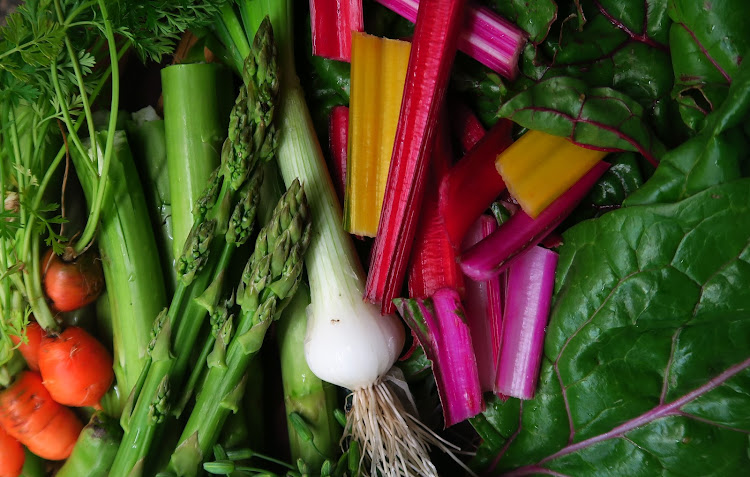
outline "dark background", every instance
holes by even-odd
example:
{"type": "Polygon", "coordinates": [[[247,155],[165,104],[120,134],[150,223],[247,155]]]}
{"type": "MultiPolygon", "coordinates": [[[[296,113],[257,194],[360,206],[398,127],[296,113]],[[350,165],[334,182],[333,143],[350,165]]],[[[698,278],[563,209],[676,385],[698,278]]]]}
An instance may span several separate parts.
{"type": "Polygon", "coordinates": [[[0,25],[5,25],[5,15],[12,12],[18,4],[20,4],[22,0],[0,0],[0,25]]]}

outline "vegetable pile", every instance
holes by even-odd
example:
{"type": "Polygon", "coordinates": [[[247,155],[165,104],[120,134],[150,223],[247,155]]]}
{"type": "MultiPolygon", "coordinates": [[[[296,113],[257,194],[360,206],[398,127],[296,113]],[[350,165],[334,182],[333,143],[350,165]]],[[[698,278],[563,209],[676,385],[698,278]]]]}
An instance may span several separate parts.
{"type": "Polygon", "coordinates": [[[0,469],[0,476],[228,475],[345,476],[470,475],[738,475],[750,467],[750,293],[750,32],[743,22],[744,1],[638,0],[229,0],[28,0],[0,28],[0,469]]]}

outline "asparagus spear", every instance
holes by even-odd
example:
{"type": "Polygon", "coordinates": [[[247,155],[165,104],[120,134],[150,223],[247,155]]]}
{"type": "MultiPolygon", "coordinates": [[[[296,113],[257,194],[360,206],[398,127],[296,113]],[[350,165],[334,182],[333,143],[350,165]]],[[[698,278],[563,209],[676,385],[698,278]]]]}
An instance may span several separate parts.
{"type": "Polygon", "coordinates": [[[244,186],[251,188],[260,181],[255,179],[245,185],[246,178],[254,174],[258,162],[272,158],[276,142],[276,131],[271,123],[278,89],[274,42],[271,27],[268,23],[257,32],[251,53],[246,59],[243,78],[245,82],[230,115],[228,136],[222,149],[221,165],[193,209],[195,220],[181,256],[176,263],[178,282],[174,297],[159,329],[169,331],[166,348],[157,346],[147,360],[135,391],[121,420],[126,431],[109,475],[141,475],[152,440],[159,434],[170,406],[169,389],[180,389],[189,365],[189,357],[195,345],[206,315],[218,302],[224,279],[224,272],[230,263],[233,251],[249,237],[253,211],[251,204],[240,191],[244,186]]]}
{"type": "Polygon", "coordinates": [[[237,291],[237,299],[241,306],[241,314],[229,345],[218,339],[213,352],[218,356],[225,356],[224,360],[209,365],[208,374],[201,392],[170,460],[169,471],[181,476],[197,474],[201,463],[210,453],[230,412],[236,409],[244,384],[244,376],[249,363],[260,349],[268,327],[290,300],[297,288],[301,275],[304,255],[310,239],[309,211],[303,187],[296,180],[279,202],[269,224],[259,233],[253,254],[249,260],[237,291]]]}

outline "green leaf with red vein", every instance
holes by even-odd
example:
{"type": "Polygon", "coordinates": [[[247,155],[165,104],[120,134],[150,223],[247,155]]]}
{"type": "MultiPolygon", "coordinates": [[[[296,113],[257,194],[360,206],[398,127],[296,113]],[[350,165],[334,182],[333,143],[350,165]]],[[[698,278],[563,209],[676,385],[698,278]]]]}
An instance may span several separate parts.
{"type": "Polygon", "coordinates": [[[536,84],[508,100],[499,110],[499,116],[508,118],[525,127],[569,138],[574,142],[581,145],[609,151],[630,151],[639,152],[655,166],[664,151],[664,147],[651,131],[643,118],[643,109],[640,104],[624,94],[607,87],[591,88],[582,80],[569,77],[555,77],[536,84]]]}
{"type": "Polygon", "coordinates": [[[744,0],[670,0],[669,5],[669,15],[674,22],[670,31],[670,45],[675,78],[674,94],[680,105],[680,111],[685,122],[694,129],[699,129],[706,114],[717,108],[725,99],[729,86],[750,46],[750,31],[747,24],[748,2],[744,0]]]}
{"type": "Polygon", "coordinates": [[[560,253],[555,300],[549,325],[538,393],[532,401],[509,400],[488,402],[488,412],[473,421],[487,438],[474,459],[478,467],[514,475],[549,474],[561,476],[670,475],[742,475],[750,465],[750,347],[750,194],[750,178],[717,185],[677,203],[627,207],[568,229],[560,253]]]}
{"type": "Polygon", "coordinates": [[[534,51],[527,51],[523,58],[522,71],[530,80],[538,81],[558,76],[572,76],[583,80],[591,87],[611,87],[627,95],[642,106],[644,120],[648,121],[662,141],[675,146],[686,134],[679,116],[677,105],[670,97],[674,82],[668,45],[669,30],[671,23],[667,10],[667,0],[593,0],[585,2],[559,2],[560,12],[552,34],[534,51]]]}
{"type": "Polygon", "coordinates": [[[706,188],[740,178],[750,165],[748,154],[750,150],[746,136],[747,118],[750,113],[750,63],[746,62],[736,73],[726,99],[722,105],[705,119],[706,126],[697,135],[666,154],[663,161],[650,180],[627,199],[626,205],[638,205],[679,201],[706,188]]]}

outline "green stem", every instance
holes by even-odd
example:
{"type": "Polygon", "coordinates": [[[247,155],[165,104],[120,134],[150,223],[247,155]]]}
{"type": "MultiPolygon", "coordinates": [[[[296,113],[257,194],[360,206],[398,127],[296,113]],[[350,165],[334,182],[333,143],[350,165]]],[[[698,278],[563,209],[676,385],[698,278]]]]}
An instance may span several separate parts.
{"type": "Polygon", "coordinates": [[[251,49],[252,37],[246,37],[245,32],[242,25],[235,14],[234,9],[233,2],[226,2],[220,9],[221,20],[229,33],[233,42],[237,49],[241,58],[246,58],[250,53],[251,49]]]}
{"type": "MultiPolygon", "coordinates": [[[[33,208],[38,208],[40,205],[47,187],[52,179],[56,169],[62,160],[66,155],[67,149],[64,143],[47,170],[40,184],[32,205],[33,208]]],[[[106,70],[92,91],[91,96],[91,100],[95,100],[108,80],[111,73],[111,65],[106,70]]],[[[130,47],[129,41],[121,47],[117,54],[117,60],[121,59],[130,47]]],[[[83,117],[79,117],[73,127],[73,131],[76,133],[83,123],[83,117]]],[[[30,235],[29,231],[26,235],[30,235]]]]}
{"type": "MultiPolygon", "coordinates": [[[[77,52],[73,48],[72,44],[67,33],[67,27],[66,30],[64,40],[69,57],[71,61],[81,97],[90,137],[95,137],[95,129],[93,121],[92,111],[90,105],[88,95],[85,89],[85,84],[77,52]]],[[[60,0],[55,0],[54,3],[57,16],[59,22],[64,24],[65,20],[63,16],[60,0]]],[[[104,21],[106,22],[106,15],[103,10],[104,21]]],[[[96,151],[93,156],[96,160],[96,151]]]]}
{"type": "MultiPolygon", "coordinates": [[[[10,280],[6,279],[2,279],[2,298],[0,301],[0,316],[8,316],[5,314],[10,312],[10,280]]],[[[8,268],[6,240],[3,236],[0,240],[0,267],[2,267],[2,273],[5,274],[8,268]]],[[[0,190],[3,194],[2,199],[5,199],[4,195],[6,190],[6,181],[5,176],[6,174],[4,158],[0,158],[0,190]]],[[[5,323],[3,319],[0,323],[0,330],[5,330],[5,323]]]]}
{"type": "MultiPolygon", "coordinates": [[[[12,106],[10,106],[8,116],[10,120],[8,127],[10,134],[10,140],[8,141],[10,148],[9,153],[11,156],[13,164],[17,165],[16,172],[16,178],[18,183],[19,195],[25,193],[26,193],[27,183],[25,177],[25,173],[20,166],[25,166],[25,162],[22,157],[20,149],[18,133],[16,125],[16,119],[14,110],[12,106]]],[[[26,226],[27,218],[25,207],[21,207],[19,216],[19,220],[21,227],[26,226]]]]}
{"type": "Polygon", "coordinates": [[[296,470],[295,466],[291,465],[287,462],[277,459],[262,453],[257,452],[252,450],[242,449],[235,450],[227,450],[227,455],[228,459],[233,460],[242,460],[246,456],[250,456],[246,458],[256,458],[264,460],[268,462],[273,463],[286,468],[290,470],[296,470]]]}
{"type": "Polygon", "coordinates": [[[82,431],[74,447],[70,456],[56,474],[56,477],[77,477],[85,475],[89,477],[105,477],[108,473],[116,454],[122,434],[122,430],[115,419],[107,416],[100,411],[92,416],[89,422],[82,431]]]}
{"type": "Polygon", "coordinates": [[[132,121],[127,122],[127,130],[128,138],[142,183],[157,242],[162,269],[166,282],[167,297],[171,297],[176,286],[176,273],[174,267],[175,258],[173,254],[172,242],[170,188],[166,159],[166,142],[164,124],[164,120],[150,120],[139,123],[132,121]]]}
{"type": "MultiPolygon", "coordinates": [[[[86,156],[87,154],[77,134],[75,134],[75,128],[67,105],[67,101],[63,94],[59,81],[59,75],[57,65],[57,61],[54,59],[50,67],[50,74],[53,86],[55,90],[58,101],[63,114],[63,120],[69,132],[67,138],[71,140],[78,151],[81,155],[86,156]]],[[[89,166],[93,171],[93,166],[89,166]]]]}
{"type": "MultiPolygon", "coordinates": [[[[149,418],[149,410],[156,387],[168,375],[173,389],[182,389],[181,383],[189,361],[189,356],[207,311],[195,301],[223,268],[216,267],[205,267],[188,287],[180,280],[169,308],[166,320],[171,330],[175,330],[169,348],[174,351],[175,357],[170,355],[169,359],[154,357],[146,377],[146,381],[140,394],[135,397],[135,403],[127,428],[110,473],[113,477],[131,475],[131,470],[146,458],[155,435],[159,435],[163,430],[158,424],[149,418]]],[[[219,265],[226,265],[232,260],[227,248],[235,249],[231,247],[223,247],[224,252],[219,260],[219,265]]],[[[212,247],[212,253],[219,251],[212,247]]]]}
{"type": "MultiPolygon", "coordinates": [[[[145,353],[154,319],[167,303],[162,272],[152,225],[150,221],[144,193],[123,131],[118,131],[112,149],[114,157],[109,172],[98,239],[114,332],[114,368],[120,390],[126,398],[138,379],[146,357],[145,353]]],[[[98,190],[96,186],[99,176],[87,173],[82,164],[88,157],[74,153],[71,157],[88,203],[93,203],[98,190]]],[[[107,133],[103,131],[97,133],[103,143],[107,133]]]]}
{"type": "Polygon", "coordinates": [[[91,0],[81,4],[71,11],[68,15],[63,24],[66,28],[70,27],[71,22],[82,12],[87,9],[93,7],[97,2],[97,0],[91,0]]]}
{"type": "Polygon", "coordinates": [[[58,325],[51,312],[47,304],[46,298],[42,289],[40,281],[40,274],[35,272],[39,270],[39,241],[33,241],[31,249],[31,265],[30,270],[24,271],[24,282],[26,293],[26,297],[29,303],[37,321],[43,329],[54,331],[58,329],[58,325]]]}
{"type": "MultiPolygon", "coordinates": [[[[19,290],[26,296],[33,311],[40,325],[46,329],[57,329],[57,325],[48,307],[38,279],[39,270],[38,263],[38,241],[32,241],[31,247],[28,253],[20,255],[19,260],[26,264],[22,284],[17,279],[16,284],[20,286],[19,290]]],[[[20,165],[25,162],[20,159],[20,149],[15,115],[13,108],[9,106],[7,117],[10,121],[9,127],[10,135],[9,148],[9,155],[14,158],[14,163],[20,165]]],[[[19,183],[19,193],[23,193],[25,187],[24,174],[17,170],[17,179],[19,183]]],[[[22,226],[27,225],[25,207],[22,206],[19,221],[22,226]]]]}
{"type": "MultiPolygon", "coordinates": [[[[38,188],[37,193],[33,199],[32,208],[37,210],[41,203],[45,192],[54,175],[57,168],[68,151],[67,146],[63,144],[48,168],[38,188]]],[[[23,231],[23,253],[28,254],[30,249],[32,237],[34,236],[34,226],[36,219],[33,215],[29,218],[29,222],[23,231]]],[[[94,101],[108,80],[112,70],[110,65],[106,70],[94,88],[90,98],[94,101]]],[[[130,47],[130,43],[126,42],[121,48],[118,53],[118,62],[130,47]]],[[[73,132],[77,132],[83,123],[83,117],[79,117],[74,126],[73,132]]],[[[93,167],[88,170],[95,172],[93,167]]],[[[88,167],[89,163],[83,167],[88,167]]]]}
{"type": "MultiPolygon", "coordinates": [[[[47,139],[47,134],[52,120],[42,120],[40,123],[39,129],[35,128],[32,129],[33,133],[33,138],[32,142],[33,146],[32,159],[32,163],[35,169],[39,167],[43,158],[43,156],[47,151],[45,147],[45,143],[47,139]]],[[[46,170],[45,166],[42,167],[46,170]]]]}
{"type": "MultiPolygon", "coordinates": [[[[105,34],[108,44],[111,63],[112,96],[110,108],[110,115],[102,169],[101,178],[97,186],[97,192],[95,202],[91,205],[88,221],[80,238],[74,248],[76,254],[82,253],[93,239],[98,227],[104,196],[113,149],[119,103],[119,70],[116,45],[111,23],[109,19],[106,6],[104,0],[98,0],[102,15],[105,28],[105,34]]],[[[97,143],[94,139],[96,135],[92,133],[92,147],[97,143]]],[[[97,157],[95,152],[93,157],[97,157]]]]}
{"type": "Polygon", "coordinates": [[[180,64],[164,68],[161,72],[163,94],[167,165],[169,174],[170,198],[172,213],[173,255],[178,258],[182,253],[185,241],[193,225],[192,207],[205,189],[207,179],[219,164],[222,143],[227,133],[227,124],[231,102],[231,75],[224,73],[216,64],[180,64]]]}
{"type": "Polygon", "coordinates": [[[209,334],[204,342],[200,353],[184,387],[181,389],[181,397],[173,411],[176,418],[180,418],[192,395],[199,381],[205,374],[205,365],[208,357],[214,346],[215,340],[214,334],[209,334]]]}
{"type": "MultiPolygon", "coordinates": [[[[192,350],[196,341],[206,314],[206,310],[192,299],[188,301],[187,309],[184,314],[192,318],[188,320],[180,319],[179,323],[176,328],[174,347],[175,350],[192,350]]],[[[224,242],[220,256],[212,274],[207,275],[211,277],[204,286],[196,287],[192,289],[203,291],[207,285],[213,283],[218,277],[230,264],[232,255],[236,247],[232,244],[224,242]]],[[[182,388],[181,379],[185,374],[189,365],[190,352],[182,352],[176,357],[173,375],[178,389],[182,388]]]]}
{"type": "Polygon", "coordinates": [[[26,48],[30,46],[36,45],[38,42],[38,40],[32,40],[30,41],[25,43],[17,46],[0,54],[0,60],[7,56],[9,56],[15,53],[23,51],[26,48]]]}

